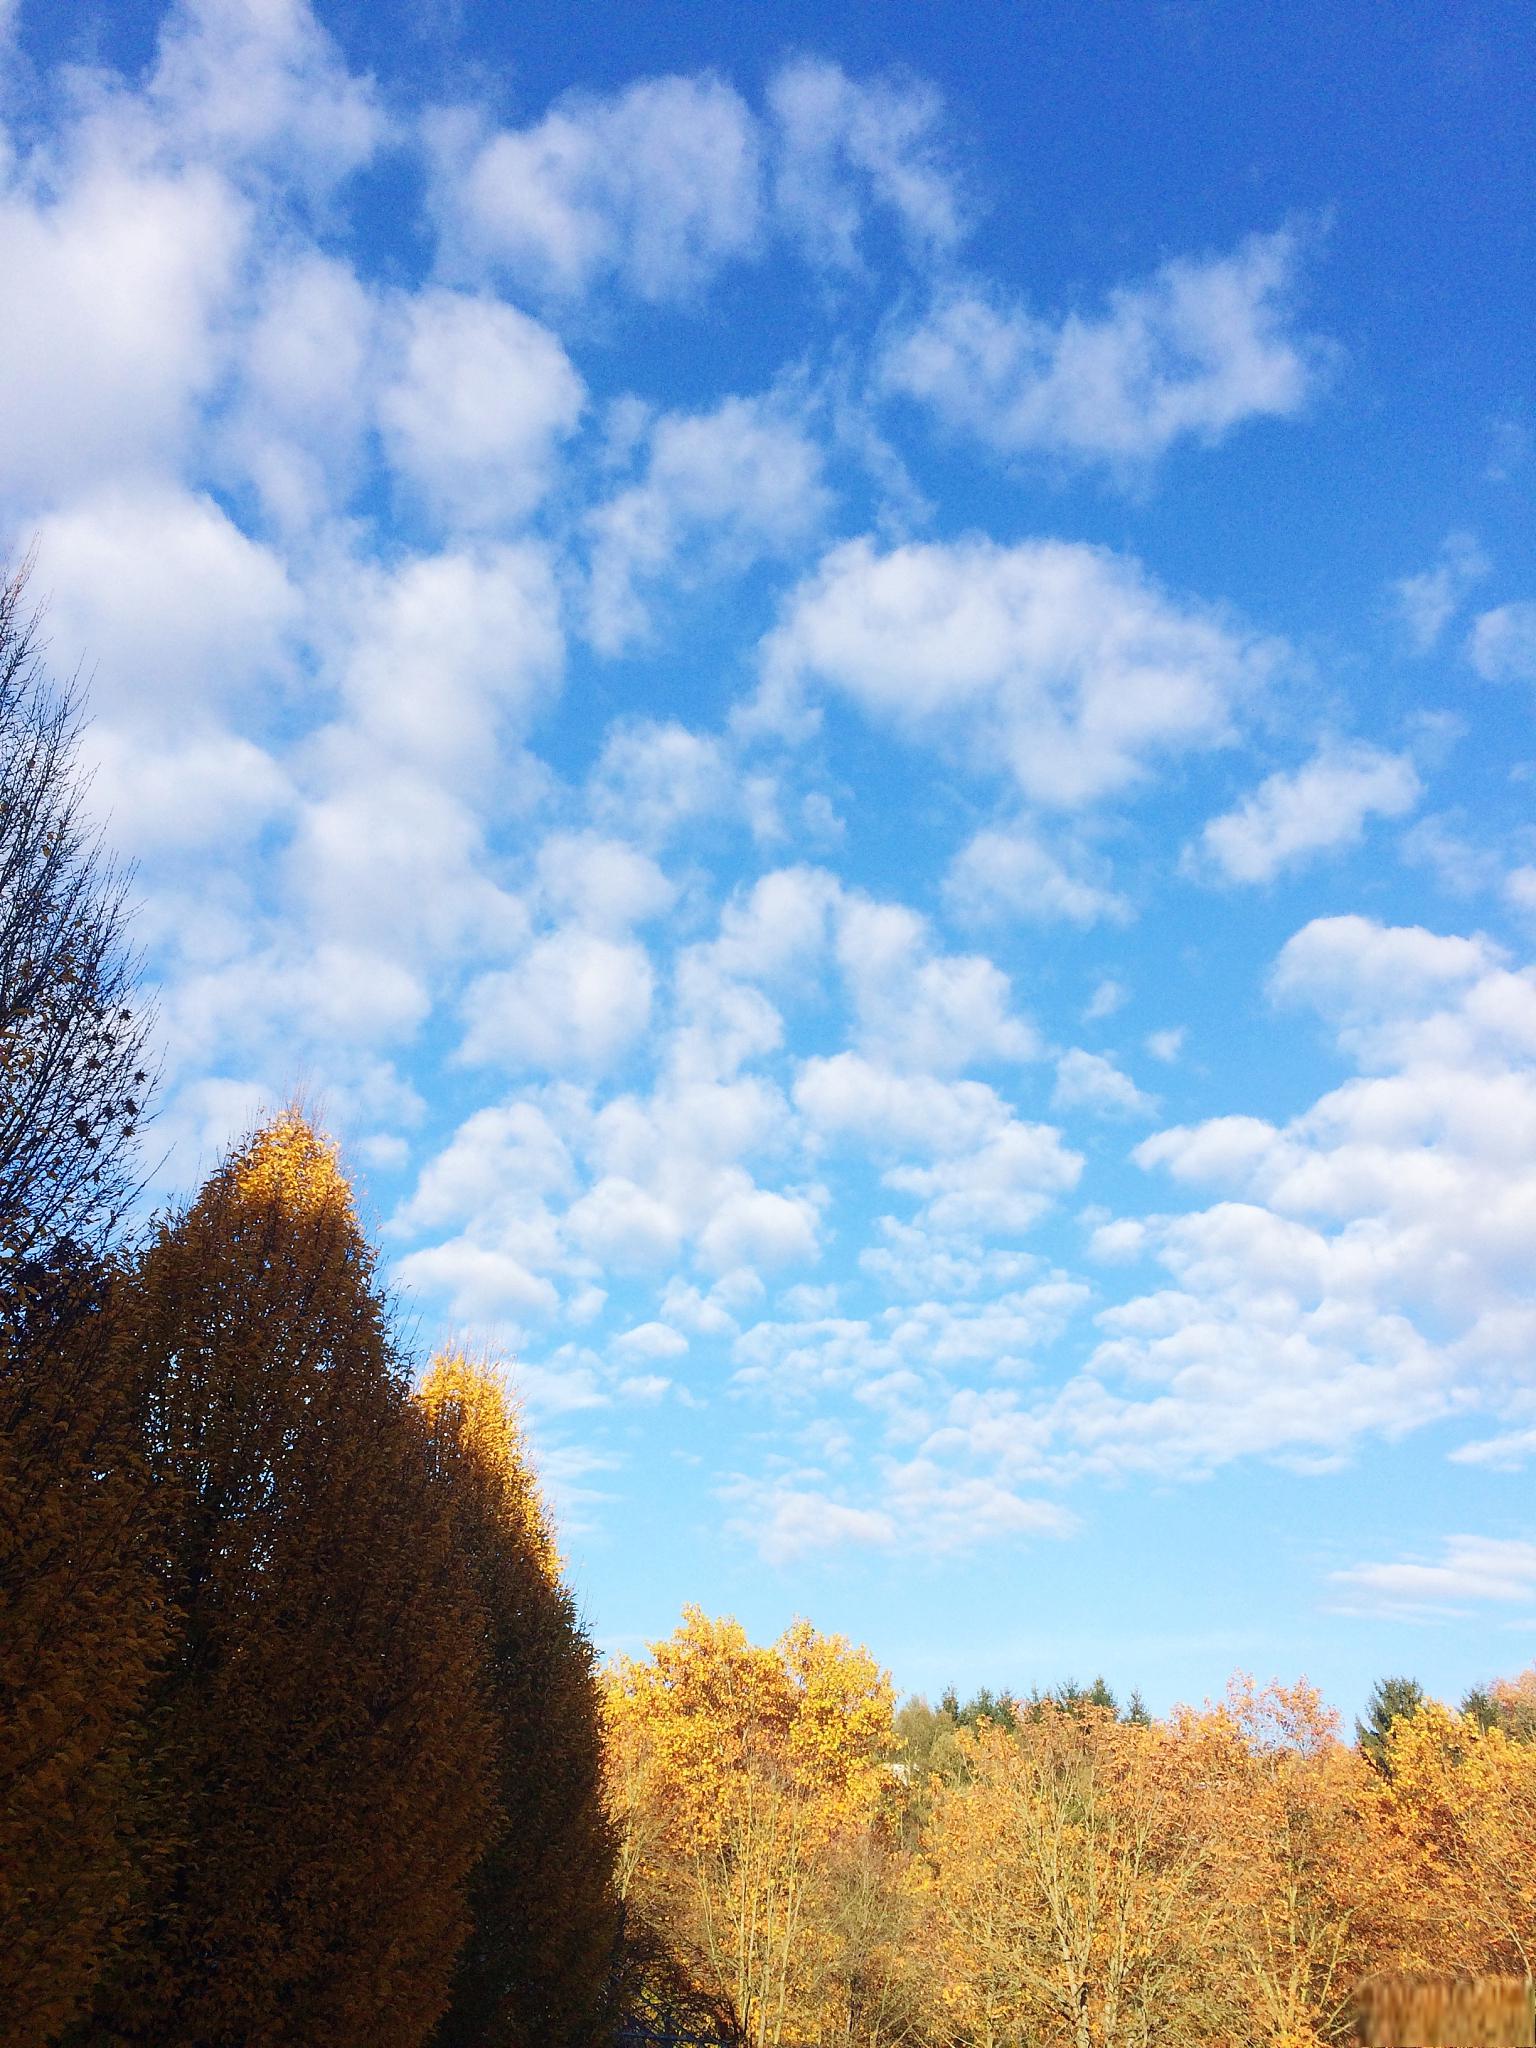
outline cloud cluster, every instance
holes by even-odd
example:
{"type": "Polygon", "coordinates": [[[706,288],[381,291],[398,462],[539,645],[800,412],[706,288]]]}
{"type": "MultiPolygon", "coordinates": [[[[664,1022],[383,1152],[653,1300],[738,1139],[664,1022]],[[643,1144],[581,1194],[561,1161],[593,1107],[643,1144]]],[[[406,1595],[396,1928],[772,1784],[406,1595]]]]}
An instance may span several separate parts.
{"type": "MultiPolygon", "coordinates": [[[[179,0],[141,78],[77,67],[0,159],[0,253],[19,289],[0,343],[0,520],[13,550],[37,539],[53,661],[91,676],[93,801],[115,848],[140,858],[141,929],[162,994],[167,1182],[185,1183],[243,1121],[296,1084],[317,1097],[379,1193],[395,1275],[433,1315],[515,1346],[552,1472],[585,1498],[608,1416],[713,1402],[724,1471],[767,1416],[769,1449],[730,1482],[731,1511],[776,1558],[843,1543],[948,1547],[1069,1532],[1059,1487],[1082,1472],[1199,1472],[1249,1454],[1324,1465],[1366,1436],[1481,1415],[1464,1460],[1513,1464],[1536,1444],[1528,1279],[1536,1006],[1530,976],[1489,940],[1333,917],[1293,936],[1270,977],[1278,1017],[1319,1019],[1355,1074],[1289,1123],[1226,1115],[1143,1134],[1160,1113],[1127,1049],[1139,1043],[1185,1085],[1185,1022],[1136,1010],[1141,972],[1099,959],[1058,983],[1018,928],[1133,943],[1136,916],[1200,878],[1259,884],[1356,847],[1372,821],[1407,817],[1431,769],[1387,745],[1330,739],[1208,823],[1170,783],[1246,742],[1288,657],[1280,640],[1085,538],[966,531],[922,498],[930,415],[1008,457],[1043,455],[1115,484],[1181,443],[1212,447],[1248,420],[1299,415],[1333,359],[1296,321],[1306,238],[1284,231],[1131,278],[1079,313],[979,277],[956,129],[931,87],[796,58],[753,97],[717,74],[639,78],[506,116],[471,100],[430,111],[356,73],[303,0],[179,0]],[[742,378],[712,371],[708,295],[755,272],[786,354],[742,378]],[[359,210],[357,175],[386,158],[426,195],[388,234],[359,210]],[[1091,1180],[1131,1150],[1170,1205],[1111,1215],[1091,1180]],[[1063,1265],[1067,1203],[1083,1201],[1097,1257],[1092,1284],[1063,1265]]],[[[1417,647],[1440,643],[1484,568],[1472,541],[1456,538],[1394,601],[1417,647]]],[[[1531,605],[1517,598],[1470,621],[1462,658],[1490,682],[1531,676],[1531,605]]],[[[1497,880],[1516,909],[1536,892],[1501,853],[1497,880]]]]}
{"type": "Polygon", "coordinates": [[[1147,281],[1114,289],[1102,313],[1051,319],[984,287],[950,287],[916,325],[892,339],[883,367],[887,387],[931,406],[940,417],[1004,456],[1039,451],[1116,464],[1145,464],[1185,436],[1210,445],[1246,419],[1294,414],[1309,400],[1328,366],[1329,353],[1316,338],[1297,337],[1290,322],[1299,244],[1294,233],[1283,231],[1251,239],[1227,256],[1167,262],[1147,281]]]}
{"type": "Polygon", "coordinates": [[[1233,811],[1209,821],[1200,838],[1196,860],[1225,882],[1266,883],[1321,854],[1358,843],[1371,817],[1399,818],[1411,810],[1422,795],[1422,785],[1410,759],[1361,742],[1328,744],[1294,772],[1272,774],[1233,811]]]}
{"type": "Polygon", "coordinates": [[[1489,943],[1343,917],[1313,921],[1282,949],[1270,982],[1278,1001],[1306,1004],[1325,1020],[1361,1071],[1284,1126],[1237,1114],[1161,1131],[1137,1146],[1138,1163],[1183,1187],[1216,1193],[1212,1206],[1118,1225],[1117,1249],[1138,1251],[1163,1266],[1171,1282],[1100,1313],[1104,1336],[1082,1379],[1067,1386],[1052,1417],[1071,1453],[1091,1466],[1200,1470],[1254,1452],[1316,1468],[1343,1457],[1367,1434],[1395,1439],[1429,1422],[1490,1411],[1520,1418],[1531,1410],[1530,1350],[1536,1311],[1525,1247],[1536,1211],[1536,976],[1511,969],[1489,943]]]}
{"type": "Polygon", "coordinates": [[[1206,609],[1165,595],[1137,564],[1103,549],[1061,541],[1024,542],[1009,548],[978,537],[953,543],[911,543],[883,550],[863,538],[835,548],[793,596],[764,653],[763,717],[793,722],[795,708],[810,692],[836,692],[914,741],[939,742],[970,763],[1008,773],[1026,800],[1065,811],[1121,793],[1150,777],[1160,760],[1230,741],[1237,707],[1263,685],[1278,650],[1206,609]]]}
{"type": "Polygon", "coordinates": [[[608,96],[573,91],[528,127],[487,132],[471,108],[437,118],[434,208],[452,265],[464,274],[499,276],[548,297],[569,299],[611,282],[658,303],[695,295],[725,266],[759,256],[771,238],[788,237],[814,262],[846,268],[855,264],[868,213],[891,213],[921,247],[946,247],[960,237],[964,207],[939,139],[940,102],[927,87],[854,81],[831,62],[802,58],[771,79],[764,113],[755,113],[735,87],[710,74],[640,80],[608,96]]]}

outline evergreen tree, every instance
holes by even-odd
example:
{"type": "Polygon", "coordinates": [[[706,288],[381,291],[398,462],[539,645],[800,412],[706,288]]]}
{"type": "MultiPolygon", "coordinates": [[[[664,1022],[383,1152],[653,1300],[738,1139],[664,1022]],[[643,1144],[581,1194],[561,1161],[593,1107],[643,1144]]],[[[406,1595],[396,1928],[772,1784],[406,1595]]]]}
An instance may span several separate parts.
{"type": "Polygon", "coordinates": [[[148,1383],[149,1452],[171,1646],[150,1700],[149,1786],[154,1843],[138,1930],[101,1990],[89,2044],[262,2043],[264,2048],[417,2048],[441,2012],[466,1925],[465,1884],[489,1827],[490,1731],[480,1699],[475,1617],[451,1543],[450,1493],[435,1479],[428,1438],[391,1345],[369,1251],[331,1148],[290,1112],[227,1160],[189,1210],[160,1229],[138,1272],[121,1339],[148,1383]]]}
{"type": "Polygon", "coordinates": [[[1513,1742],[1526,1743],[1536,1741],[1536,1666],[1512,1678],[1499,1678],[1488,1685],[1472,1687],[1462,1699],[1460,1711],[1485,1731],[1497,1729],[1513,1742]]]}
{"type": "Polygon", "coordinates": [[[437,1359],[419,1392],[438,1467],[453,1493],[455,1538],[481,1608],[489,1700],[495,1725],[498,1826],[476,1869],[471,1885],[472,1925],[455,1976],[451,2003],[435,2035],[440,2048],[581,2048],[602,2038],[608,1980],[617,1934],[613,1836],[603,1806],[600,1708],[591,1647],[578,1623],[550,1530],[498,1376],[457,1354],[437,1359]]]}
{"type": "Polygon", "coordinates": [[[1413,1678],[1394,1676],[1378,1681],[1371,1694],[1364,1719],[1355,1721],[1357,1746],[1377,1771],[1386,1776],[1389,1770],[1388,1737],[1394,1722],[1403,1717],[1417,1713],[1425,1702],[1423,1687],[1413,1678]]]}

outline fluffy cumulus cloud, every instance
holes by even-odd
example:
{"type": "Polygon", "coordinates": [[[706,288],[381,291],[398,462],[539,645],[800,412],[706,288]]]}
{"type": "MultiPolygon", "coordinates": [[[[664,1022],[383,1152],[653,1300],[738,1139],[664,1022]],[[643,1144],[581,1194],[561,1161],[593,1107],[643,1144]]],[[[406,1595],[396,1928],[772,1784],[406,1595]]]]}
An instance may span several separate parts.
{"type": "Polygon", "coordinates": [[[1296,771],[1271,775],[1234,810],[1209,821],[1201,835],[1195,859],[1225,882],[1265,883],[1319,855],[1357,844],[1372,817],[1398,818],[1413,809],[1423,789],[1411,759],[1360,742],[1328,744],[1296,771]]]}
{"type": "Polygon", "coordinates": [[[437,518],[462,526],[495,526],[515,522],[535,505],[548,486],[556,443],[573,429],[583,407],[583,385],[554,334],[527,315],[496,299],[436,290],[416,297],[401,309],[400,367],[380,395],[380,421],[395,474],[420,493],[437,518]]]}
{"type": "Polygon", "coordinates": [[[437,207],[449,248],[461,269],[484,266],[551,295],[568,296],[615,278],[649,299],[662,300],[695,290],[722,264],[750,252],[761,228],[761,145],[756,121],[740,95],[723,79],[708,76],[643,79],[606,98],[573,91],[532,125],[485,134],[469,113],[439,123],[437,207]]]}
{"type": "Polygon", "coordinates": [[[990,924],[1009,919],[1088,926],[1103,921],[1121,923],[1131,916],[1130,904],[1109,885],[1104,860],[1072,849],[1064,855],[1054,849],[1035,828],[1012,825],[980,829],[955,857],[944,880],[947,898],[964,921],[990,924]]]}
{"type": "Polygon", "coordinates": [[[1149,775],[1158,760],[1230,738],[1235,707],[1271,669],[1276,651],[1222,618],[1163,593],[1136,564],[1102,549],[1053,540],[1005,546],[974,538],[953,544],[912,543],[883,550],[861,539],[835,549],[793,595],[765,650],[761,716],[790,719],[800,698],[814,690],[840,693],[877,720],[917,740],[938,741],[1011,775],[1025,798],[1067,810],[1123,791],[1149,775]]]}
{"type": "Polygon", "coordinates": [[[946,146],[941,103],[932,88],[908,81],[854,81],[838,66],[811,58],[788,65],[770,84],[768,98],[777,129],[774,196],[781,219],[822,260],[844,268],[856,264],[870,208],[890,214],[919,249],[943,251],[960,241],[965,225],[964,204],[946,146]]]}
{"type": "Polygon", "coordinates": [[[589,626],[596,646],[613,653],[646,634],[650,622],[644,593],[665,579],[686,584],[707,570],[715,575],[746,568],[760,555],[793,554],[819,524],[828,504],[820,451],[789,412],[769,401],[731,397],[707,414],[663,416],[650,428],[642,475],[589,515],[592,546],[589,626]]]}
{"type": "Polygon", "coordinates": [[[605,285],[623,287],[654,303],[694,297],[724,268],[760,259],[782,241],[819,267],[856,268],[872,223],[894,222],[917,259],[932,258],[960,241],[966,212],[946,139],[941,102],[930,86],[910,80],[852,78],[834,63],[806,56],[771,77],[760,112],[728,81],[712,73],[641,79],[607,95],[572,90],[528,126],[490,129],[473,108],[460,108],[434,120],[434,205],[450,267],[461,274],[502,276],[554,302],[567,301],[605,285]]]}
{"type": "Polygon", "coordinates": [[[1109,1114],[1143,1115],[1152,1112],[1154,1104],[1110,1057],[1074,1047],[1058,1057],[1053,1102],[1060,1109],[1086,1108],[1109,1114]]]}
{"type": "Polygon", "coordinates": [[[1482,613],[1475,622],[1468,643],[1468,655],[1476,672],[1486,680],[1536,683],[1536,601],[1515,601],[1482,613]]]}
{"type": "Polygon", "coordinates": [[[962,287],[947,291],[916,326],[895,337],[884,363],[887,387],[931,405],[941,418],[1004,454],[1038,451],[1112,463],[1146,462],[1185,436],[1211,444],[1247,418],[1295,414],[1318,383],[1327,353],[1294,326],[1292,303],[1298,248],[1294,234],[1283,232],[1251,239],[1227,256],[1169,261],[1144,283],[1116,288],[1100,314],[1044,318],[986,288],[962,287]]]}

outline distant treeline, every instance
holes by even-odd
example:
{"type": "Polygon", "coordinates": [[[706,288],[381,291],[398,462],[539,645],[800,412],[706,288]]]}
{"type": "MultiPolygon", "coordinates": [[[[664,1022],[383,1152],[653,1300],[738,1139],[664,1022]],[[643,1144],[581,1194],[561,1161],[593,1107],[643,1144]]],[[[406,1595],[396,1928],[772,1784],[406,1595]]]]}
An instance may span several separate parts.
{"type": "MultiPolygon", "coordinates": [[[[836,2043],[918,2048],[1312,2048],[1349,2039],[1530,2041],[1525,1986],[1536,1942],[1536,1670],[1485,1689],[1461,1712],[1427,1699],[1410,1681],[1385,1681],[1351,1743],[1313,1688],[1233,1682],[1223,1703],[1154,1720],[1134,1699],[1122,1710],[1107,1685],[896,1706],[889,1681],[864,1651],[799,1625],[770,1649],[753,1646],[738,1627],[691,1611],[674,1637],[606,1675],[612,1808],[619,1839],[620,1887],[757,2048],[836,2043]],[[1428,1971],[1512,1979],[1478,1991],[1502,2032],[1356,2033],[1404,1994],[1396,1973],[1428,1971]]],[[[1459,1982],[1447,2008],[1465,2016],[1474,1992],[1459,1982]]]]}
{"type": "Polygon", "coordinates": [[[580,2048],[688,2041],[784,2048],[1311,2048],[1347,2037],[1360,1980],[1403,1967],[1528,1975],[1536,1947],[1536,1672],[1480,1690],[1453,1712],[1404,1679],[1383,1681],[1351,1743],[1312,1689],[1234,1683],[1224,1704],[1156,1719],[1103,1684],[904,1705],[866,1651],[800,1622],[769,1648],[694,1609],[649,1655],[597,1673],[498,1374],[462,1355],[439,1356],[416,1384],[334,1147],[292,1110],[232,1150],[191,1202],[132,1232],[134,1139],[151,1087],[121,890],[82,823],[72,708],[44,687],[16,578],[0,587],[0,2042],[7,2048],[580,2048]]]}

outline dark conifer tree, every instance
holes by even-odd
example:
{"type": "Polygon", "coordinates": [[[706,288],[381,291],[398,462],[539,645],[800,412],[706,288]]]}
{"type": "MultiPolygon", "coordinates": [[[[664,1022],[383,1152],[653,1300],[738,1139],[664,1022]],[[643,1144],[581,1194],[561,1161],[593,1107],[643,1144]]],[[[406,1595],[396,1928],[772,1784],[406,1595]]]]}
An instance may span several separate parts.
{"type": "Polygon", "coordinates": [[[591,1647],[579,1624],[549,1527],[500,1382],[494,1373],[457,1355],[438,1358],[419,1393],[441,1470],[455,1493],[457,1541],[481,1603],[490,1698],[496,1729],[499,1826],[473,1877],[473,1924],[455,1979],[452,2002],[436,2034],[437,2048],[585,2048],[603,2039],[617,1931],[613,1835],[603,1807],[601,1714],[591,1647]]]}
{"type": "Polygon", "coordinates": [[[148,1768],[153,1847],[138,1931],[100,1991],[90,2044],[258,2043],[273,2048],[418,2048],[441,2012],[467,1924],[466,1887],[489,1823],[491,1739],[482,1701],[475,1611],[453,1548],[448,1491],[434,1477],[428,1437],[393,1349],[368,1247],[332,1149],[290,1112],[236,1153],[148,1249],[129,1299],[124,1341],[148,1387],[148,1440],[171,1650],[150,1697],[148,1768]]]}

